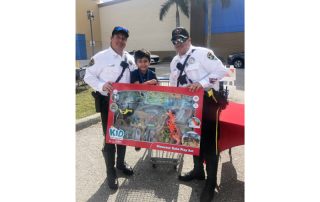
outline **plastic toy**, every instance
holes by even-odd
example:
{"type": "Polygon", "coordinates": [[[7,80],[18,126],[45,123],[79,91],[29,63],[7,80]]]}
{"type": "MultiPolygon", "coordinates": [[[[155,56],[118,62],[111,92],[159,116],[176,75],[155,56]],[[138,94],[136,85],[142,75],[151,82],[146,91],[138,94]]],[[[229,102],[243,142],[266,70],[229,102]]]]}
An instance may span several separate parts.
{"type": "Polygon", "coordinates": [[[127,109],[124,111],[120,109],[119,110],[121,114],[126,114],[128,114],[126,113],[131,112],[132,114],[132,110],[127,109]]]}
{"type": "MultiPolygon", "coordinates": [[[[144,91],[118,91],[117,108],[113,116],[113,126],[124,131],[124,139],[129,140],[133,140],[147,142],[158,142],[178,145],[182,145],[183,133],[194,130],[188,125],[190,118],[195,125],[199,125],[198,119],[192,118],[195,114],[195,110],[192,106],[193,102],[192,97],[179,94],[169,93],[160,93],[144,91]]],[[[194,142],[191,138],[188,142],[192,144],[193,147],[199,147],[200,142],[194,142]]]]}
{"type": "Polygon", "coordinates": [[[169,136],[170,140],[170,142],[172,142],[174,138],[177,142],[176,144],[180,144],[180,143],[182,139],[182,135],[181,135],[180,131],[175,122],[175,115],[172,110],[169,110],[169,113],[166,114],[169,116],[169,119],[167,119],[167,125],[171,133],[169,136]]]}
{"type": "Polygon", "coordinates": [[[113,99],[109,98],[112,104],[109,108],[108,120],[106,138],[106,143],[110,143],[145,148],[152,150],[159,150],[177,153],[195,155],[199,155],[201,134],[201,130],[203,95],[203,90],[191,93],[188,89],[180,88],[171,88],[160,86],[154,86],[150,90],[150,86],[119,83],[114,83],[113,99]],[[200,105],[194,109],[194,104],[200,105]],[[189,133],[192,138],[187,138],[189,133]]]}

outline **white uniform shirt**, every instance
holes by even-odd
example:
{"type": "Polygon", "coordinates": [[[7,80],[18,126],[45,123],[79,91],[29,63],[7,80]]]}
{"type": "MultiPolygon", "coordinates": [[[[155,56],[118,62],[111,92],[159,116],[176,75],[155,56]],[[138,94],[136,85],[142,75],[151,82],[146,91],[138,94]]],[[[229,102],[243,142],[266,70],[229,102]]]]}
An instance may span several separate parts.
{"type": "Polygon", "coordinates": [[[127,62],[130,68],[125,70],[122,77],[119,81],[119,83],[130,83],[130,72],[137,68],[134,62],[134,57],[129,54],[128,52],[124,51],[122,57],[115,52],[110,46],[108,49],[101,51],[92,57],[95,63],[91,66],[86,68],[86,73],[84,79],[85,82],[91,86],[94,90],[98,91],[103,95],[108,95],[107,91],[103,91],[103,86],[106,82],[110,81],[115,82],[120,75],[122,71],[123,67],[120,66],[121,61],[125,61],[125,55],[127,58],[127,62]]]}
{"type": "Polygon", "coordinates": [[[207,91],[213,88],[217,91],[219,90],[219,82],[223,77],[227,75],[227,71],[221,61],[214,55],[212,50],[206,48],[200,47],[196,47],[191,45],[189,49],[185,55],[181,56],[178,55],[174,57],[170,65],[171,74],[170,75],[170,86],[177,87],[177,80],[180,74],[180,70],[176,67],[179,62],[183,65],[188,55],[191,54],[185,66],[184,71],[181,75],[187,74],[187,84],[181,85],[179,82],[179,87],[184,87],[190,84],[189,79],[194,83],[198,82],[201,84],[205,91],[207,91]],[[216,82],[210,84],[210,78],[216,82]],[[192,49],[196,50],[192,53],[192,49]]]}

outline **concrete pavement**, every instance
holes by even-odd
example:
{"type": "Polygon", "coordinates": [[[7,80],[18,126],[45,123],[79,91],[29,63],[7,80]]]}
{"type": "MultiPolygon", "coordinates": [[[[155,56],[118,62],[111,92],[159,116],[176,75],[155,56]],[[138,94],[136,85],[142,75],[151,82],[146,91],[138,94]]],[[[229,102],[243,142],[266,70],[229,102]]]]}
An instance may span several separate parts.
{"type": "MultiPolygon", "coordinates": [[[[121,171],[117,170],[117,174],[119,182],[119,189],[115,191],[108,188],[106,178],[106,169],[101,151],[103,139],[101,123],[98,123],[82,130],[76,132],[76,202],[91,202],[114,201],[118,202],[143,201],[183,202],[187,201],[194,202],[199,201],[200,195],[205,184],[205,181],[194,180],[190,182],[182,182],[178,180],[178,172],[168,165],[158,165],[154,169],[148,160],[147,150],[143,148],[137,153],[133,147],[127,147],[126,156],[126,162],[133,167],[134,175],[127,177],[121,171]]],[[[244,201],[244,146],[232,147],[231,159],[229,155],[228,150],[221,152],[221,158],[218,169],[218,181],[219,189],[215,189],[215,196],[214,201],[233,201],[240,202],[244,201]]],[[[193,167],[192,155],[184,155],[184,161],[177,166],[182,166],[182,172],[189,172],[193,167]]]]}

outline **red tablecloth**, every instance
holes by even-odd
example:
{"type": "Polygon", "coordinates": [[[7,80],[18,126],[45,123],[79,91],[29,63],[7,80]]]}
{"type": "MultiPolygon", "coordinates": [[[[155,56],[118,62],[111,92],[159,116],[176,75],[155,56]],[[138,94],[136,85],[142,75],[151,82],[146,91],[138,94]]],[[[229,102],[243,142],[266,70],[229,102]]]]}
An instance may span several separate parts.
{"type": "Polygon", "coordinates": [[[244,115],[244,108],[245,108],[244,104],[240,104],[232,103],[229,102],[229,104],[226,109],[221,112],[220,117],[220,138],[218,144],[218,145],[220,152],[225,150],[229,148],[241,145],[244,145],[244,130],[245,126],[244,115]]]}

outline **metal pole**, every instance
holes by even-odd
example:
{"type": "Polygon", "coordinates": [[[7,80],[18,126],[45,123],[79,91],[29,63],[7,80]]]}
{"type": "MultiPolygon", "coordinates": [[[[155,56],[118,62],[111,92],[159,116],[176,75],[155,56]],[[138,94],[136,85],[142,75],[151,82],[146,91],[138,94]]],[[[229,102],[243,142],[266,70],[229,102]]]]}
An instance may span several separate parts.
{"type": "Polygon", "coordinates": [[[90,15],[90,20],[91,34],[92,48],[92,54],[93,52],[92,56],[94,56],[94,47],[93,40],[92,27],[92,22],[91,17],[90,15]]]}

